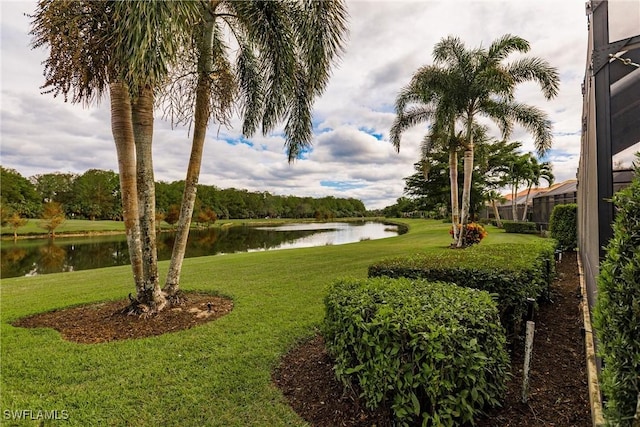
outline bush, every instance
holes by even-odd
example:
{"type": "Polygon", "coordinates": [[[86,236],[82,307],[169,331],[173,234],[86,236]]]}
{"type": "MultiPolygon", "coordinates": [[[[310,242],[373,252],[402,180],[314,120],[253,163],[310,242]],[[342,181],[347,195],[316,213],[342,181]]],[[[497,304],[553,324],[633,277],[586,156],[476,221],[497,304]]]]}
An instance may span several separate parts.
{"type": "Polygon", "coordinates": [[[503,225],[503,229],[508,233],[531,234],[537,234],[538,232],[536,225],[536,223],[532,222],[526,222],[502,221],[503,225]]]}
{"type": "MultiPolygon", "coordinates": [[[[475,223],[470,223],[466,225],[465,230],[464,242],[466,246],[471,246],[475,244],[479,244],[481,240],[487,236],[488,234],[482,225],[475,223]]],[[[449,232],[453,237],[453,225],[449,232]]],[[[462,225],[458,224],[459,231],[462,227],[462,225]]]]}
{"type": "Polygon", "coordinates": [[[387,276],[394,278],[405,277],[413,279],[422,279],[453,282],[460,286],[481,289],[496,295],[501,319],[510,339],[518,335],[521,331],[522,321],[527,311],[527,298],[537,299],[548,296],[549,287],[555,275],[554,251],[555,241],[548,239],[540,239],[526,244],[504,244],[472,247],[464,250],[445,250],[436,254],[421,254],[385,259],[370,266],[368,270],[369,277],[387,276]]]}
{"type": "Polygon", "coordinates": [[[381,405],[390,407],[399,425],[426,425],[451,426],[473,421],[485,407],[497,407],[504,394],[509,361],[505,346],[504,330],[500,324],[495,303],[488,293],[444,283],[434,283],[404,279],[377,278],[365,280],[342,280],[334,283],[325,298],[326,313],[324,332],[328,352],[336,360],[335,373],[347,385],[357,383],[368,407],[373,408],[381,405]]]}
{"type": "Polygon", "coordinates": [[[629,187],[616,194],[613,199],[617,212],[613,228],[613,236],[607,245],[605,258],[600,267],[600,274],[598,278],[598,293],[594,316],[594,321],[599,341],[599,352],[603,360],[602,381],[602,390],[606,400],[605,415],[611,425],[624,426],[632,426],[634,414],[640,418],[640,408],[636,407],[640,394],[640,168],[637,168],[635,177],[629,187]]]}
{"type": "Polygon", "coordinates": [[[573,251],[577,246],[577,204],[565,204],[561,205],[557,205],[553,208],[549,224],[549,228],[551,237],[557,240],[559,248],[564,251],[573,251]]]}

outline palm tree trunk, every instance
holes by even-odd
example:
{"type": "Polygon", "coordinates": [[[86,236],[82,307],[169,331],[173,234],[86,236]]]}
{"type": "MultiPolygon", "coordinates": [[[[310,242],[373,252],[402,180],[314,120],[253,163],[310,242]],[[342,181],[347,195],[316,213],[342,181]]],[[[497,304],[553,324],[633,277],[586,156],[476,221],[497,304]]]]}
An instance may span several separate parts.
{"type": "Polygon", "coordinates": [[[212,59],[212,50],[211,41],[214,21],[211,14],[206,13],[205,30],[201,44],[198,68],[199,74],[196,96],[194,130],[191,153],[186,176],[179,220],[170,263],[169,270],[163,291],[170,297],[175,296],[179,289],[179,281],[191,223],[196,196],[207,126],[209,119],[211,107],[209,99],[211,95],[211,81],[209,75],[212,59]]]}
{"type": "Polygon", "coordinates": [[[451,148],[449,154],[449,162],[451,203],[452,222],[453,232],[453,238],[455,242],[458,237],[459,214],[458,193],[458,162],[456,148],[451,148]]]}
{"type": "Polygon", "coordinates": [[[502,228],[502,224],[498,207],[495,199],[493,199],[492,202],[493,209],[494,211],[494,215],[496,219],[496,226],[500,228],[502,228]]]}
{"type": "Polygon", "coordinates": [[[474,150],[473,131],[472,127],[473,123],[473,115],[468,112],[467,119],[467,134],[466,138],[467,142],[465,148],[463,164],[464,170],[464,175],[462,201],[461,218],[462,230],[458,239],[457,247],[463,247],[465,243],[464,240],[465,232],[464,232],[467,222],[470,206],[470,200],[472,180],[472,175],[474,163],[474,150]]]}
{"type": "Polygon", "coordinates": [[[528,206],[528,202],[532,186],[532,184],[531,183],[528,187],[527,193],[526,195],[523,213],[522,220],[523,222],[527,220],[527,214],[528,206]]]}
{"type": "Polygon", "coordinates": [[[143,285],[143,276],[142,249],[139,219],[138,214],[138,203],[136,173],[136,158],[129,91],[126,85],[122,83],[111,83],[109,86],[110,90],[111,116],[112,133],[116,147],[123,212],[123,216],[131,264],[136,290],[141,289],[143,285]]]}
{"type": "Polygon", "coordinates": [[[136,151],[137,181],[140,225],[142,240],[142,248],[144,279],[142,288],[138,289],[137,302],[146,305],[150,312],[160,311],[165,307],[166,300],[160,289],[158,276],[156,238],[155,211],[155,184],[152,158],[153,112],[154,97],[152,89],[146,87],[140,91],[139,96],[132,106],[133,127],[136,151]]]}
{"type": "Polygon", "coordinates": [[[467,223],[470,206],[470,197],[472,180],[473,162],[474,157],[473,144],[470,144],[468,148],[465,150],[463,163],[464,167],[464,175],[463,188],[462,201],[461,218],[462,230],[458,239],[457,247],[461,247],[465,244],[464,239],[464,230],[467,223]]]}
{"type": "Polygon", "coordinates": [[[517,214],[517,210],[516,197],[518,188],[517,183],[512,186],[512,188],[511,207],[512,213],[512,220],[517,222],[518,219],[517,214]]]}

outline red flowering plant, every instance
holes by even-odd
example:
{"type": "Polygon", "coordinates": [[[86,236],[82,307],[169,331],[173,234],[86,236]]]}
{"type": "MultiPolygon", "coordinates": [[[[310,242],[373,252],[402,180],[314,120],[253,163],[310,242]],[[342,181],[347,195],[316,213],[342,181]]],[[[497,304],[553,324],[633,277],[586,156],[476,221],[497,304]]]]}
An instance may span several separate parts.
{"type": "MultiPolygon", "coordinates": [[[[488,235],[487,231],[480,224],[476,223],[468,223],[465,228],[464,242],[465,246],[469,246],[480,243],[480,241],[488,235]]],[[[451,227],[449,231],[449,235],[453,236],[453,227],[451,227]]],[[[458,230],[462,230],[462,224],[457,224],[458,230]]]]}

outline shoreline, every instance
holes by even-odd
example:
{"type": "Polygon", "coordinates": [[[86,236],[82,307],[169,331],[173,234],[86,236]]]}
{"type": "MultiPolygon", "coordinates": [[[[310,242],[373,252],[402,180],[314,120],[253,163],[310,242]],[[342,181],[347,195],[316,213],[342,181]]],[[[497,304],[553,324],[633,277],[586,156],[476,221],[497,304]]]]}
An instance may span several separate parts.
{"type": "MultiPolygon", "coordinates": [[[[364,217],[362,218],[336,218],[328,220],[294,219],[296,218],[261,220],[256,219],[242,220],[227,220],[214,224],[209,227],[198,227],[192,225],[191,230],[198,230],[210,228],[224,228],[240,226],[275,226],[295,222],[315,222],[319,223],[328,222],[345,222],[368,221],[378,221],[395,225],[400,225],[402,224],[389,218],[371,217],[364,217]]],[[[123,228],[122,230],[68,231],[64,231],[56,233],[54,239],[61,238],[103,236],[127,234],[123,228]]],[[[50,239],[51,237],[46,233],[40,233],[18,234],[15,239],[12,232],[0,235],[0,241],[10,241],[40,239],[50,239]]],[[[174,232],[175,228],[164,227],[157,230],[157,234],[167,232],[174,232]]]]}

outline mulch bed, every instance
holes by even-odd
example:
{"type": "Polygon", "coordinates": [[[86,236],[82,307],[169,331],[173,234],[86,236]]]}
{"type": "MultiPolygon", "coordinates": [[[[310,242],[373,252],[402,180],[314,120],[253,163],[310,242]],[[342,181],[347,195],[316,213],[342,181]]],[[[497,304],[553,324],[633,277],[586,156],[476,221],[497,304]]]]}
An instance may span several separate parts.
{"type": "Polygon", "coordinates": [[[234,303],[229,299],[204,293],[189,292],[183,294],[183,302],[179,305],[167,308],[146,318],[123,313],[124,309],[131,303],[128,299],[81,306],[47,312],[20,319],[13,323],[14,326],[31,328],[48,327],[59,331],[65,340],[89,344],[128,339],[143,338],[186,329],[220,318],[231,311],[234,303]]]}
{"type": "MultiPolygon", "coordinates": [[[[519,345],[512,352],[512,374],[503,406],[488,413],[486,417],[476,420],[476,425],[481,427],[508,426],[531,427],[535,426],[582,427],[591,425],[591,419],[585,363],[584,343],[581,332],[582,317],[579,305],[579,278],[575,253],[567,253],[557,267],[558,277],[552,286],[550,302],[542,305],[536,315],[536,326],[530,376],[530,390],[527,404],[522,403],[522,375],[524,359],[524,347],[519,345]]],[[[358,396],[357,391],[344,389],[341,383],[336,380],[332,370],[333,362],[327,354],[322,337],[317,336],[295,348],[286,355],[273,375],[273,381],[281,390],[294,410],[312,426],[391,426],[392,420],[389,411],[382,409],[375,411],[368,410],[358,396]]]]}

